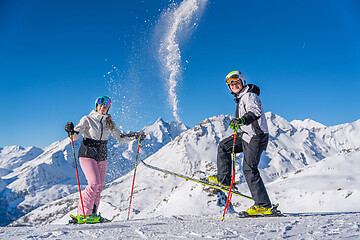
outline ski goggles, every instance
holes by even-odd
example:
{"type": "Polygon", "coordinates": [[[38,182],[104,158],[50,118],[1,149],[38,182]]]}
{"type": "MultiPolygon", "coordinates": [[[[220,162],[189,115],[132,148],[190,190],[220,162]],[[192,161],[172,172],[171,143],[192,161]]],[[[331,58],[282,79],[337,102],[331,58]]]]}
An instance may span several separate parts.
{"type": "Polygon", "coordinates": [[[235,75],[233,76],[232,76],[226,79],[226,83],[229,84],[233,83],[231,82],[236,82],[240,80],[240,77],[236,75],[235,75]]]}
{"type": "Polygon", "coordinates": [[[104,106],[109,107],[111,106],[111,102],[110,98],[106,97],[100,97],[96,100],[96,104],[101,105],[106,105],[104,106]]]}

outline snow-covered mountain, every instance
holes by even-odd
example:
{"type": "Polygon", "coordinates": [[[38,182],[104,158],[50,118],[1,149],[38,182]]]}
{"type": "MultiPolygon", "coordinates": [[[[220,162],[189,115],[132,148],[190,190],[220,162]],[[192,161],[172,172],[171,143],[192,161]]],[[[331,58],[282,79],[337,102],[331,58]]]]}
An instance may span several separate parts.
{"type": "MultiPolygon", "coordinates": [[[[141,130],[146,133],[147,137],[141,144],[139,159],[144,159],[151,155],[157,151],[162,147],[171,141],[182,132],[188,129],[184,124],[176,122],[167,123],[160,117],[153,125],[147,126],[141,130]]],[[[130,170],[134,168],[136,152],[137,150],[137,142],[133,141],[129,143],[118,143],[114,138],[110,138],[108,145],[109,152],[108,159],[108,168],[106,180],[106,183],[110,182],[130,171],[130,170]]]]}
{"type": "MultiPolygon", "coordinates": [[[[33,147],[24,148],[19,146],[10,146],[0,149],[0,196],[2,200],[0,204],[0,214],[3,216],[0,221],[0,226],[5,225],[38,207],[70,195],[78,190],[73,154],[70,139],[68,139],[56,142],[47,147],[41,149],[33,147]]],[[[147,138],[142,143],[140,158],[141,160],[152,154],[165,145],[188,127],[180,123],[166,123],[160,118],[152,125],[144,128],[143,131],[147,134],[147,138]]],[[[128,143],[118,143],[112,137],[108,144],[109,151],[108,172],[106,182],[110,182],[115,179],[130,171],[134,166],[137,147],[137,142],[133,141],[128,143]]],[[[82,186],[85,186],[86,180],[79,165],[79,175],[82,186]]],[[[81,139],[74,142],[76,155],[81,143],[81,139]]]]}
{"type": "MultiPolygon", "coordinates": [[[[6,184],[0,195],[2,200],[0,204],[0,210],[3,217],[0,221],[1,224],[7,223],[11,220],[16,219],[37,207],[66,196],[76,191],[76,176],[74,173],[74,162],[71,158],[67,162],[68,156],[72,156],[72,150],[69,140],[64,140],[52,144],[44,149],[28,148],[22,148],[17,146],[7,147],[1,150],[1,164],[5,170],[1,178],[6,184]],[[13,163],[11,167],[7,167],[7,163],[13,163]]],[[[85,176],[80,174],[82,180],[85,176]]],[[[79,145],[79,141],[75,144],[79,145]]]]}
{"type": "Polygon", "coordinates": [[[24,163],[32,160],[41,154],[44,151],[42,149],[34,147],[30,147],[24,148],[20,146],[7,146],[3,148],[0,148],[0,175],[1,177],[6,175],[12,171],[14,169],[20,166],[24,163]]]}
{"type": "Polygon", "coordinates": [[[317,162],[326,158],[342,152],[360,151],[360,119],[353,123],[349,123],[328,127],[309,119],[302,121],[296,120],[289,122],[277,115],[272,113],[267,113],[267,120],[269,127],[270,139],[266,154],[263,154],[262,162],[260,168],[263,168],[263,174],[267,181],[272,181],[287,173],[303,167],[317,162]]]}
{"type": "MultiPolygon", "coordinates": [[[[318,211],[359,211],[360,209],[354,201],[359,199],[359,191],[357,187],[360,182],[359,176],[360,170],[359,164],[360,150],[360,121],[329,127],[323,125],[310,120],[288,122],[284,119],[272,113],[266,113],[270,132],[270,142],[267,150],[262,156],[260,167],[262,176],[267,184],[270,196],[273,202],[280,202],[281,210],[289,212],[318,211]]],[[[137,171],[134,193],[132,218],[142,218],[165,217],[176,215],[203,215],[220,213],[222,209],[217,204],[218,197],[208,188],[201,185],[152,170],[140,164],[137,171]]],[[[216,173],[216,158],[217,146],[220,140],[232,134],[227,128],[232,117],[221,115],[206,119],[191,129],[184,131],[171,141],[145,160],[149,164],[186,175],[198,178],[216,173]]],[[[100,209],[101,214],[113,220],[125,219],[127,215],[133,172],[129,173],[107,184],[102,194],[100,209]]],[[[68,219],[68,213],[75,212],[79,195],[76,193],[42,206],[21,218],[13,224],[28,224],[65,223],[68,219]]],[[[249,200],[234,196],[232,201],[235,209],[242,210],[253,203],[249,200]]],[[[245,183],[243,181],[238,187],[241,192],[249,194],[245,183]]],[[[240,155],[238,160],[240,164],[242,156],[240,155]]],[[[241,172],[236,175],[241,176],[241,172]]]]}
{"type": "Polygon", "coordinates": [[[325,158],[321,161],[307,166],[285,175],[268,185],[269,192],[272,192],[273,200],[280,203],[284,212],[359,212],[360,208],[358,203],[360,198],[360,149],[357,150],[349,152],[346,150],[325,158]]]}

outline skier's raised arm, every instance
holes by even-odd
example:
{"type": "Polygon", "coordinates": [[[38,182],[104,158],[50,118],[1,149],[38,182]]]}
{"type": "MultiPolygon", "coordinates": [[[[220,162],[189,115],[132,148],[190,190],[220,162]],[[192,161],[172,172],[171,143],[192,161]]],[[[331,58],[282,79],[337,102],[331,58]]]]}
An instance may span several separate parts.
{"type": "Polygon", "coordinates": [[[136,132],[128,134],[124,134],[123,132],[119,130],[117,126],[112,119],[111,115],[109,113],[108,116],[106,120],[106,126],[110,129],[110,133],[112,137],[114,137],[118,142],[123,143],[131,141],[136,139],[140,137],[141,139],[139,140],[143,141],[146,137],[145,133],[141,132],[136,132]]]}

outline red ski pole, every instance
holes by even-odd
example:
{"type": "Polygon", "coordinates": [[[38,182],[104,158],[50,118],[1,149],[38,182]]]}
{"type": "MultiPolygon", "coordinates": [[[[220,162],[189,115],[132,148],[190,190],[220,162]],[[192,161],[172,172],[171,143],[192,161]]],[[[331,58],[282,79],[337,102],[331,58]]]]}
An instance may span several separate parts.
{"type": "Polygon", "coordinates": [[[225,215],[228,211],[231,202],[232,194],[232,188],[235,181],[235,150],[235,146],[237,131],[237,127],[235,127],[233,143],[232,154],[232,158],[233,162],[232,167],[232,175],[231,184],[230,186],[228,195],[224,211],[222,219],[222,221],[224,221],[225,215]]]}
{"type": "Polygon", "coordinates": [[[138,156],[139,156],[140,142],[141,136],[139,136],[138,144],[137,153],[135,164],[134,174],[133,179],[131,193],[129,207],[127,220],[129,220],[131,206],[133,193],[134,186],[136,173],[137,168],[138,156]]]}
{"type": "Polygon", "coordinates": [[[75,166],[77,177],[78,184],[80,196],[81,205],[83,210],[83,214],[85,223],[86,223],[86,218],[84,209],[82,196],[81,191],[79,178],[77,166],[76,157],[74,147],[73,138],[73,134],[72,136],[69,132],[69,136],[71,140],[73,153],[74,154],[74,158],[75,166]]]}

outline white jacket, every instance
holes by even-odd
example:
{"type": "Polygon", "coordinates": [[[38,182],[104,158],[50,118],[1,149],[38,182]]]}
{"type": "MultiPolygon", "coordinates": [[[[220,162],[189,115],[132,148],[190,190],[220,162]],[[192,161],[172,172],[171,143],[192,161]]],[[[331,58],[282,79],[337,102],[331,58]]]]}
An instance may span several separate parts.
{"type": "Polygon", "coordinates": [[[249,84],[244,87],[236,97],[236,101],[238,102],[236,117],[239,118],[244,117],[246,121],[245,120],[245,125],[241,126],[241,130],[243,131],[243,139],[249,143],[252,137],[256,135],[268,134],[268,128],[266,118],[264,113],[262,104],[259,97],[260,90],[256,85],[249,84]]]}
{"type": "Polygon", "coordinates": [[[74,130],[79,132],[74,134],[74,140],[79,139],[83,134],[84,138],[96,140],[108,140],[110,133],[118,142],[127,142],[135,139],[135,137],[129,137],[124,134],[118,129],[116,125],[112,131],[106,127],[106,119],[108,116],[108,114],[102,115],[94,110],[88,115],[83,117],[76,126],[74,130]]]}

